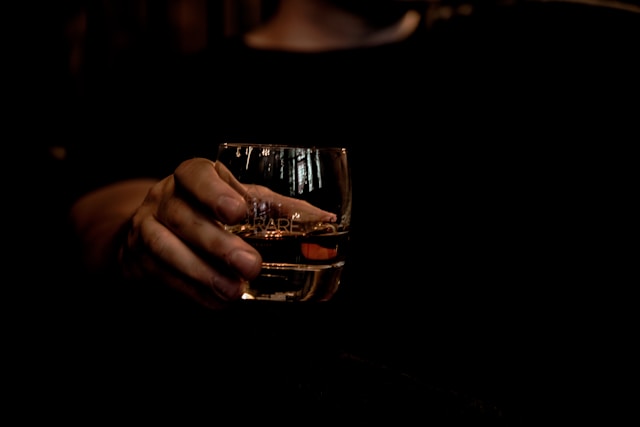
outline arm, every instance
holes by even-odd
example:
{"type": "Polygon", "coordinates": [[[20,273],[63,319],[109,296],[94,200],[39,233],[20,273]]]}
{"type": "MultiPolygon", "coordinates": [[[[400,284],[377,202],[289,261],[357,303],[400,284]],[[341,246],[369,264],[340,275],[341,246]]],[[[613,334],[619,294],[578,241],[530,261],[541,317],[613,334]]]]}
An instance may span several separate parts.
{"type": "Polygon", "coordinates": [[[84,265],[90,273],[110,273],[109,268],[113,269],[117,252],[117,238],[123,228],[143,201],[148,191],[158,181],[150,179],[132,179],[111,184],[88,193],[76,201],[71,209],[70,216],[73,230],[79,241],[84,265]]]}

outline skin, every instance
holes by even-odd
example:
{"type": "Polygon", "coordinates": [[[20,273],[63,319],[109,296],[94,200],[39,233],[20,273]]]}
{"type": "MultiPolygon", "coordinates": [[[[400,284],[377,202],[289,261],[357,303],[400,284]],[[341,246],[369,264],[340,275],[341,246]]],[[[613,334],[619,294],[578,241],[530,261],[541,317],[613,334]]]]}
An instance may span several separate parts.
{"type": "MultiPolygon", "coordinates": [[[[192,158],[180,163],[172,174],[161,180],[137,179],[116,183],[95,190],[78,199],[71,210],[70,218],[85,255],[84,262],[90,272],[115,274],[134,279],[153,278],[179,291],[206,307],[217,309],[241,297],[248,281],[259,275],[261,260],[259,253],[240,238],[224,230],[222,223],[234,224],[243,220],[246,213],[245,201],[241,193],[250,189],[232,181],[229,176],[216,170],[215,163],[208,159],[192,158]]],[[[331,1],[313,0],[284,0],[272,20],[246,35],[247,44],[257,48],[280,48],[285,50],[312,51],[381,44],[402,39],[412,31],[417,23],[415,12],[410,12],[394,23],[377,29],[361,16],[337,9],[331,1]]],[[[322,217],[330,214],[324,212],[315,212],[322,217]]]]}
{"type": "Polygon", "coordinates": [[[246,210],[244,198],[217,174],[214,162],[207,159],[195,158],[181,163],[173,174],[157,182],[139,179],[117,183],[97,190],[80,199],[72,208],[71,217],[77,233],[87,244],[85,263],[94,271],[106,270],[111,252],[117,256],[117,264],[125,277],[134,279],[149,277],[155,278],[182,292],[207,307],[218,308],[226,302],[240,298],[248,281],[256,277],[260,270],[261,258],[258,252],[240,238],[224,230],[221,223],[234,224],[244,220],[246,210]],[[123,227],[127,229],[126,238],[114,246],[112,241],[123,227]]]}
{"type": "MultiPolygon", "coordinates": [[[[416,11],[410,10],[402,15],[395,21],[379,25],[371,17],[367,17],[364,12],[372,9],[365,6],[356,6],[360,3],[366,4],[370,0],[360,0],[352,1],[351,9],[362,9],[358,12],[338,7],[340,0],[284,0],[275,14],[269,21],[247,33],[244,40],[247,44],[256,48],[309,52],[314,52],[371,46],[394,42],[408,37],[419,26],[420,16],[416,11]]],[[[395,0],[380,0],[380,4],[394,5],[395,0]]],[[[389,15],[389,11],[381,11],[381,15],[389,15]]]]}

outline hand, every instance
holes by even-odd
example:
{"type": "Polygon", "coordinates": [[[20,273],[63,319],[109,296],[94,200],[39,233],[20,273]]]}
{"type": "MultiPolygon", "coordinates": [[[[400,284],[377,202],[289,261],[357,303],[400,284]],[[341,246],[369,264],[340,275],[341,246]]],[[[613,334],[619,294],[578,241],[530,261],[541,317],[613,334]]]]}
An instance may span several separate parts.
{"type": "Polygon", "coordinates": [[[217,162],[215,166],[218,175],[234,189],[239,193],[243,195],[247,204],[252,207],[253,214],[268,214],[272,216],[295,218],[298,221],[311,222],[315,221],[320,222],[336,222],[338,218],[336,214],[320,209],[306,201],[285,196],[275,192],[264,186],[252,184],[244,184],[238,181],[224,164],[217,162]]]}
{"type": "Polygon", "coordinates": [[[261,258],[258,252],[239,237],[225,230],[223,224],[235,224],[244,220],[247,211],[245,199],[217,173],[214,162],[200,157],[184,161],[178,166],[174,173],[151,187],[144,200],[129,221],[126,239],[120,251],[119,257],[126,277],[131,278],[153,277],[164,282],[207,307],[216,308],[241,297],[247,282],[258,275],[261,265],[261,258]]]}

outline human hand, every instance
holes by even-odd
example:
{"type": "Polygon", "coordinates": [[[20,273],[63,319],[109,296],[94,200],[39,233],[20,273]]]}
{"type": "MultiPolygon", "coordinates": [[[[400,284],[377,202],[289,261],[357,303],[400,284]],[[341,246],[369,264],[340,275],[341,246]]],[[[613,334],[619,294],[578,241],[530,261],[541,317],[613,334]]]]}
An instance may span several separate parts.
{"type": "Polygon", "coordinates": [[[239,193],[243,195],[246,203],[251,207],[252,215],[257,216],[264,215],[268,215],[272,217],[291,217],[300,222],[310,222],[314,221],[323,222],[336,222],[338,218],[336,214],[323,210],[303,200],[285,196],[275,192],[265,186],[252,184],[243,184],[237,180],[224,164],[218,162],[214,165],[220,177],[239,193]]]}
{"type": "Polygon", "coordinates": [[[192,158],[181,163],[172,174],[151,187],[144,200],[128,222],[126,238],[121,247],[119,257],[126,278],[153,278],[165,283],[206,307],[217,308],[241,297],[248,281],[256,277],[261,269],[261,258],[259,253],[239,237],[225,230],[224,224],[235,224],[244,220],[247,210],[245,199],[239,192],[243,187],[233,188],[216,170],[214,162],[203,158],[192,158]]]}

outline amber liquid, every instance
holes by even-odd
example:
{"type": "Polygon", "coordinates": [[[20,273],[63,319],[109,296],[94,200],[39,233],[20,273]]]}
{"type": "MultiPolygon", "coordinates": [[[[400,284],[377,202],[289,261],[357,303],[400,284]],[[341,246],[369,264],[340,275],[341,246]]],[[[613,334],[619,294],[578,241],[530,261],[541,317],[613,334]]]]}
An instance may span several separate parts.
{"type": "Polygon", "coordinates": [[[326,234],[281,234],[274,236],[256,234],[246,231],[238,234],[260,252],[263,258],[262,270],[260,276],[250,283],[245,299],[277,301],[326,301],[334,295],[338,288],[345,260],[349,233],[345,231],[326,234]]]}

